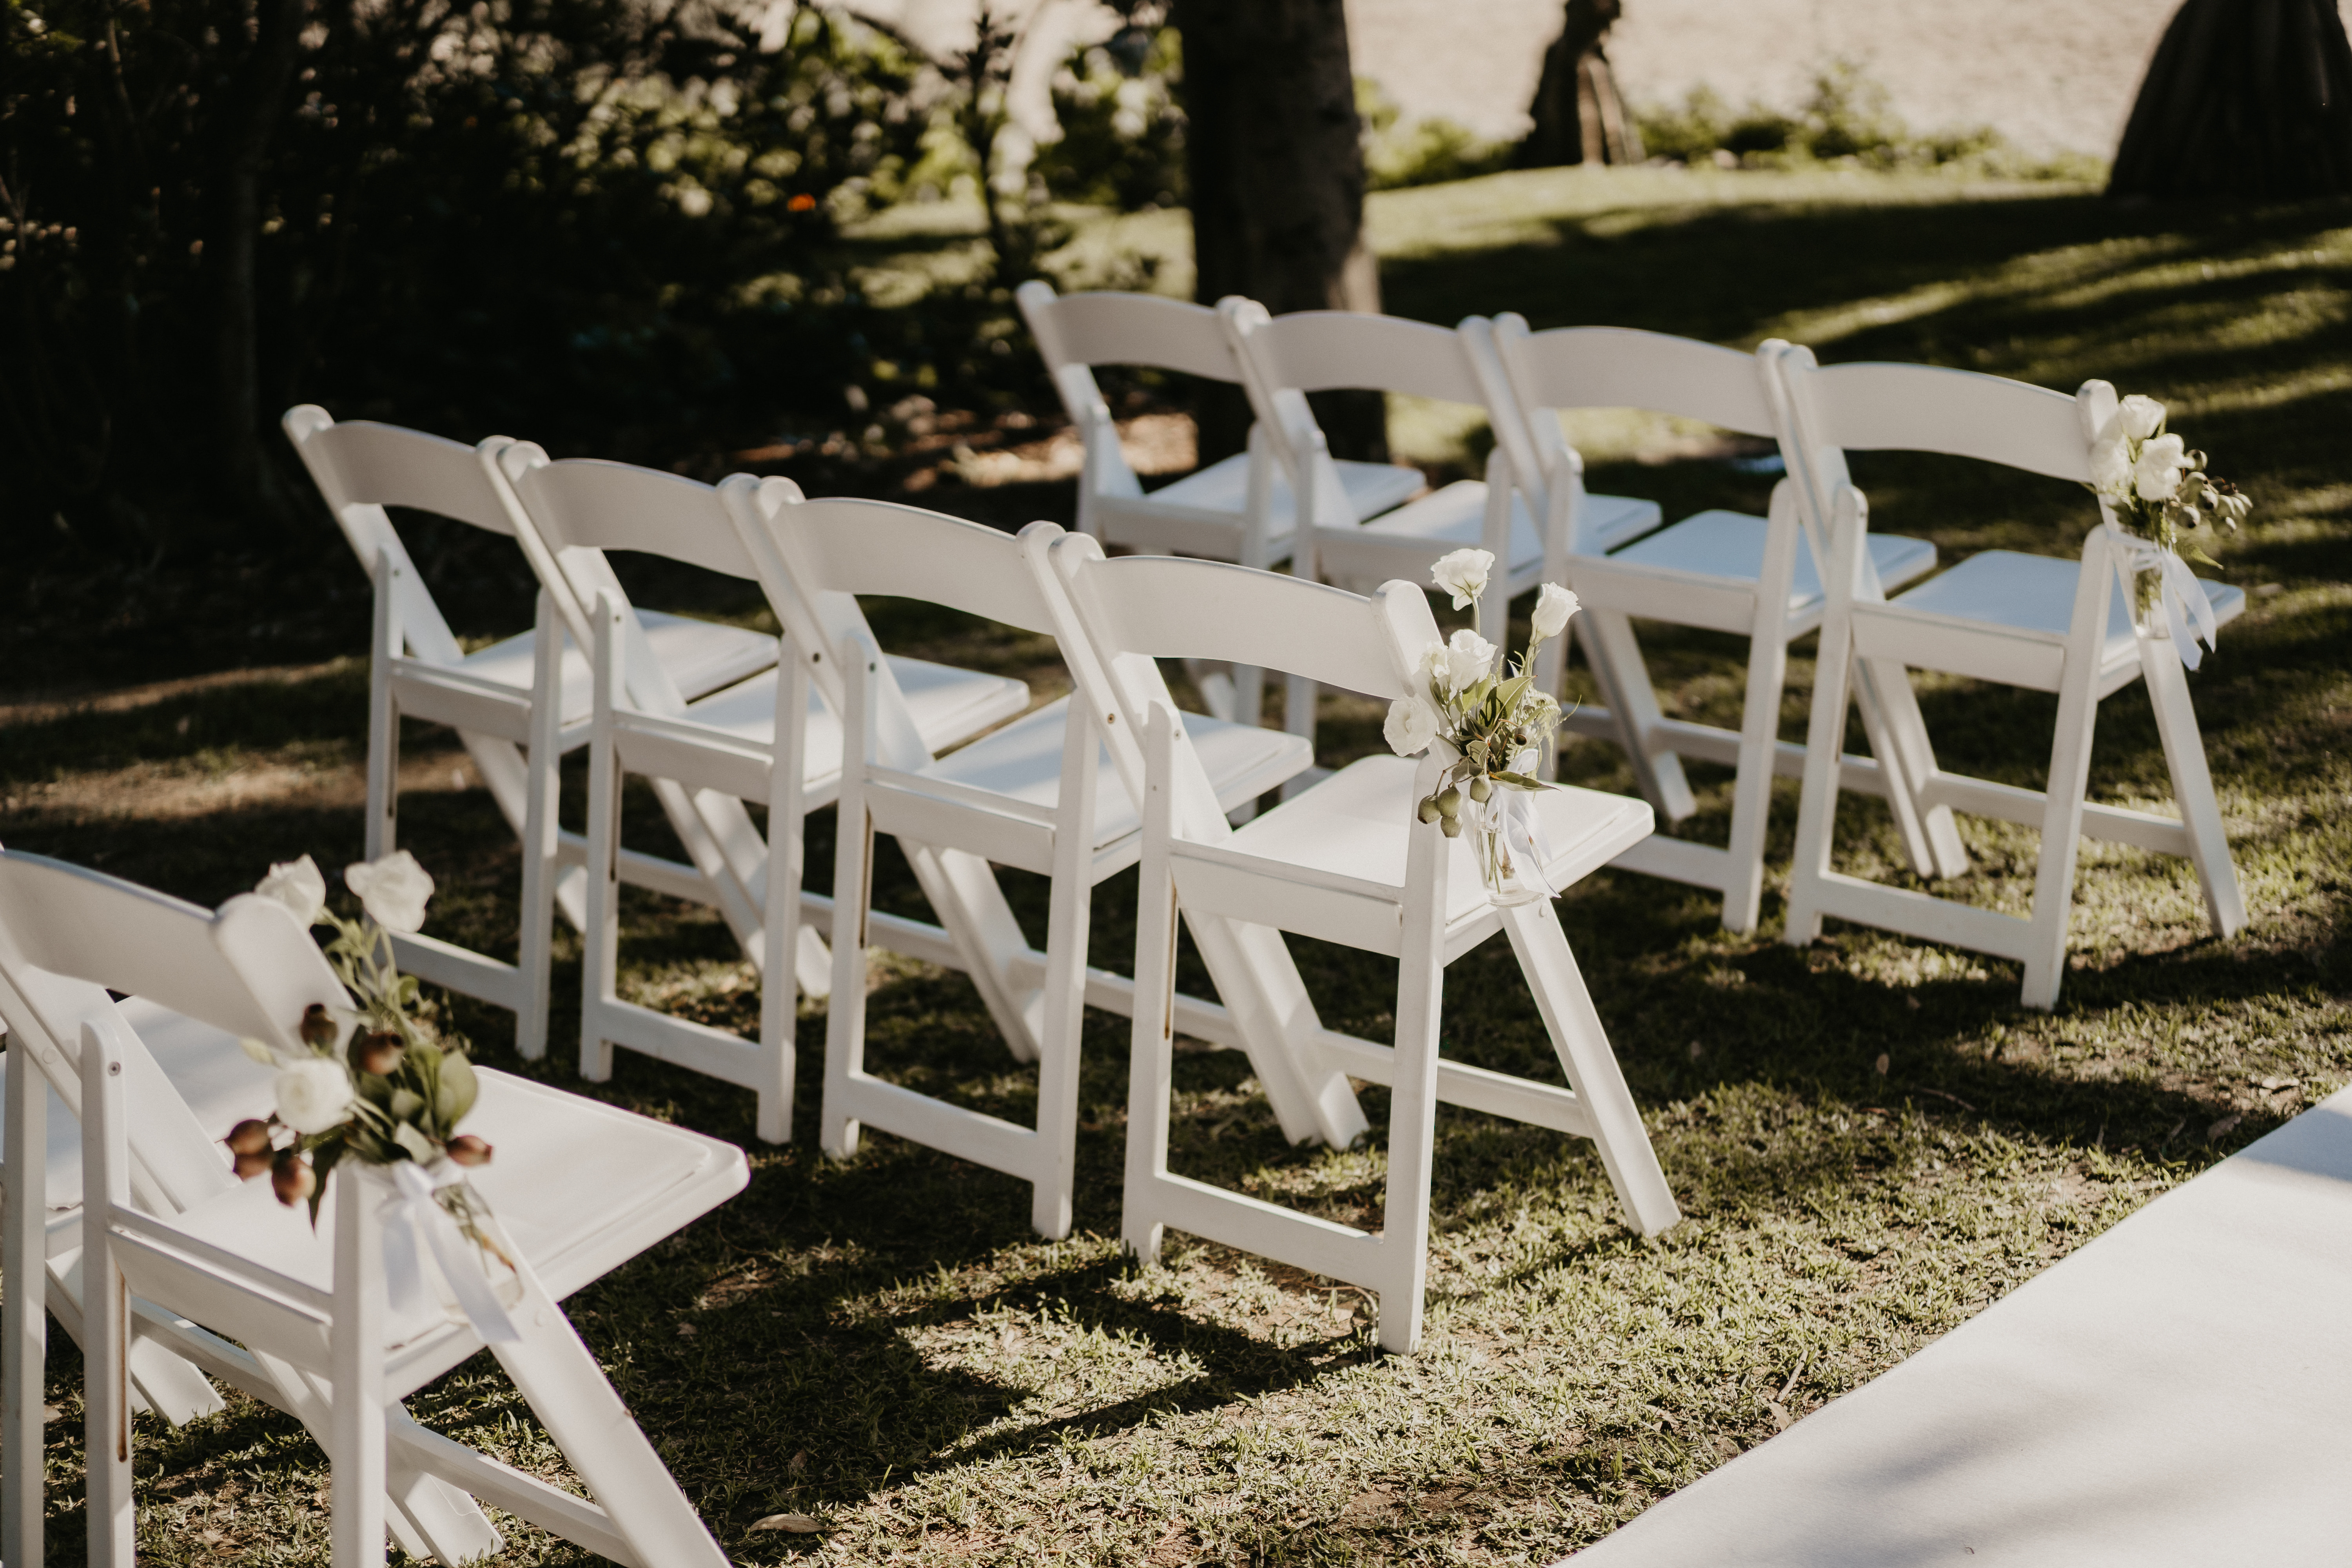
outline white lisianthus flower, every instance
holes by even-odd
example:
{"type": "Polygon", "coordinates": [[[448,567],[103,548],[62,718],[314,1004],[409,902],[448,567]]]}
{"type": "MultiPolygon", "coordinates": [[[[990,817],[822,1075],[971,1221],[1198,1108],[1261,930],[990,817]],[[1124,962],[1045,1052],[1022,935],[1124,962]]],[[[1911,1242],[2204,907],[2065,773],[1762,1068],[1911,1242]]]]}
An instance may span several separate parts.
{"type": "Polygon", "coordinates": [[[1413,756],[1425,750],[1436,735],[1439,726],[1438,716],[1426,702],[1412,694],[1392,700],[1383,726],[1383,736],[1396,754],[1402,757],[1413,756]]]}
{"type": "Polygon", "coordinates": [[[314,1058],[288,1065],[278,1073],[274,1086],[278,1118],[299,1134],[314,1134],[327,1131],[344,1121],[354,1096],[349,1077],[341,1063],[324,1058],[314,1058]]]}
{"type": "Polygon", "coordinates": [[[1573,592],[1559,584],[1546,583],[1541,585],[1532,617],[1532,628],[1538,637],[1547,639],[1557,637],[1564,631],[1570,620],[1580,608],[1580,601],[1573,592]]]}
{"type": "Polygon", "coordinates": [[[1454,633],[1445,649],[1444,687],[1447,697],[1455,697],[1486,677],[1492,668],[1497,650],[1495,645],[1479,637],[1475,631],[1465,628],[1454,633]]]}
{"type": "Polygon", "coordinates": [[[317,922],[326,905],[326,886],[323,876],[310,856],[306,854],[291,863],[273,863],[268,875],[255,888],[256,894],[286,906],[305,928],[317,922]]]}
{"type": "Polygon", "coordinates": [[[2165,405],[2150,398],[2136,395],[2121,399],[2115,417],[2124,435],[2134,440],[2146,440],[2154,436],[2166,418],[2165,405]]]}
{"type": "Polygon", "coordinates": [[[433,879],[408,851],[403,849],[375,861],[347,866],[344,876],[347,886],[359,898],[368,915],[385,930],[412,934],[422,928],[426,904],[436,889],[433,879]]]}
{"type": "Polygon", "coordinates": [[[2090,465],[2094,488],[2110,494],[2121,492],[2127,488],[2133,476],[2133,468],[2126,444],[2119,434],[2095,443],[2090,455],[2090,465]]]}
{"type": "Polygon", "coordinates": [[[2179,436],[2167,435],[2151,438],[2143,445],[2133,473],[2134,489],[2140,499],[2150,501],[2168,500],[2177,491],[2185,462],[2185,446],[2179,436]]]}
{"type": "Polygon", "coordinates": [[[1475,548],[1466,548],[1452,552],[1437,560],[1432,566],[1432,577],[1436,585],[1448,591],[1453,596],[1453,608],[1460,609],[1473,603],[1484,592],[1495,558],[1491,552],[1475,548]]]}

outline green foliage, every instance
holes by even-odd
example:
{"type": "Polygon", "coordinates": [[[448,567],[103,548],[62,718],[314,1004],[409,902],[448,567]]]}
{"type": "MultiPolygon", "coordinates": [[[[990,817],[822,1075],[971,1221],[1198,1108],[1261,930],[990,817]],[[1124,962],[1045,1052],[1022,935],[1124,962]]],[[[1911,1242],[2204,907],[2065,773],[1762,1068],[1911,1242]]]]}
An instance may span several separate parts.
{"type": "Polygon", "coordinates": [[[2095,162],[2074,156],[2034,161],[1990,126],[1924,135],[1912,132],[1894,111],[1887,90],[1850,61],[1837,60],[1815,73],[1810,96],[1796,114],[1784,114],[1752,100],[1736,112],[1718,92],[1705,84],[1692,89],[1680,106],[1655,106],[1636,113],[1643,144],[1651,155],[1692,163],[1712,162],[1732,166],[1793,169],[1815,163],[1844,161],[1880,171],[1934,169],[2016,178],[2080,179],[2096,176],[2095,162]]]}
{"type": "Polygon", "coordinates": [[[1175,99],[1181,79],[1181,42],[1174,28],[1128,27],[1107,43],[1076,50],[1052,81],[1053,100],[1062,136],[1040,148],[1032,169],[1056,201],[1115,207],[1129,212],[1181,205],[1185,199],[1184,116],[1175,99]]]}
{"type": "Polygon", "coordinates": [[[310,12],[283,100],[241,103],[232,89],[247,62],[247,26],[205,0],[166,0],[131,10],[89,0],[57,0],[0,17],[14,68],[0,87],[6,257],[0,276],[0,351],[12,365],[0,403],[0,445],[11,469],[0,527],[14,545],[63,530],[146,550],[163,539],[155,506],[185,507],[188,471],[201,468],[222,355],[217,202],[239,114],[268,122],[257,163],[260,417],[300,399],[469,436],[506,427],[559,445],[593,438],[604,452],[724,413],[756,385],[764,403],[834,404],[873,352],[871,321],[834,257],[837,222],[857,216],[911,152],[922,123],[908,101],[919,63],[886,34],[813,6],[779,24],[719,7],[648,7],[623,0],[512,0],[454,10],[440,0],[324,0],[310,12]]]}
{"type": "Polygon", "coordinates": [[[1509,143],[1486,141],[1453,121],[1439,117],[1406,121],[1397,104],[1371,79],[1360,78],[1356,83],[1357,109],[1363,126],[1367,188],[1377,191],[1441,184],[1496,172],[1509,165],[1509,143]]]}

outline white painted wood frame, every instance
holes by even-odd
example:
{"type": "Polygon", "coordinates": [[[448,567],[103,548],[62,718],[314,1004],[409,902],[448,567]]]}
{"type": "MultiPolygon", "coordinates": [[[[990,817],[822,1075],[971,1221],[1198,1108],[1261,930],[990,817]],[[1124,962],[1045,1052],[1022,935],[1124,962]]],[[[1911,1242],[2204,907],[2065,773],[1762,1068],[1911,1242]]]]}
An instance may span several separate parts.
{"type": "MultiPolygon", "coordinates": [[[[1647,1236],[1674,1225],[1679,1215],[1549,901],[1497,910],[1486,896],[1469,853],[1413,816],[1440,764],[1383,756],[1358,761],[1235,832],[1217,809],[1186,720],[1165,698],[1153,658],[1219,657],[1379,697],[1396,697],[1437,628],[1420,588],[1391,581],[1371,600],[1318,584],[1216,563],[1133,556],[1108,561],[1091,538],[1069,534],[1044,552],[1082,658],[1073,660],[1082,693],[1101,716],[1110,756],[1144,804],[1123,1238],[1149,1262],[1169,1226],[1363,1287],[1378,1299],[1381,1345],[1410,1352],[1420,1338],[1436,1104],[1443,1101],[1593,1139],[1632,1227],[1647,1236]],[[1295,1083],[1358,1077],[1392,1088],[1383,1224],[1363,1231],[1172,1173],[1168,1158],[1173,1035],[1183,1026],[1170,1005],[1179,914],[1205,953],[1224,931],[1252,940],[1255,974],[1294,988],[1286,1030],[1295,1083]],[[1444,966],[1499,931],[1508,935],[1570,1085],[1567,1089],[1441,1060],[1439,1037],[1444,966]],[[1364,1041],[1321,1027],[1281,939],[1284,931],[1396,956],[1401,965],[1393,1043],[1364,1041]]],[[[1538,797],[1551,847],[1546,869],[1554,886],[1567,886],[1650,831],[1651,809],[1641,801],[1564,787],[1538,797]]]]}
{"type": "MultiPolygon", "coordinates": [[[[1799,946],[1816,941],[1828,916],[2011,959],[2023,966],[2021,1001],[2032,1008],[2053,1007],[2063,982],[2076,856],[2085,836],[2186,857],[2196,866],[2213,931],[2226,939],[2244,927],[2246,913],[2182,668],[2164,629],[2137,624],[2126,561],[2110,545],[2104,501],[2077,562],[1990,550],[1890,601],[1868,595],[1862,567],[1868,504],[1845,468],[1846,449],[1925,450],[1976,458],[2087,486],[2091,442],[2116,404],[2111,384],[2087,381],[2074,396],[1972,372],[1873,363],[1822,368],[1801,348],[1776,361],[1819,508],[1831,520],[1830,567],[1786,935],[1799,946]],[[1922,668],[2058,695],[2046,789],[2039,792],[1941,771],[1928,755],[1912,774],[1920,804],[1947,816],[1955,810],[2040,827],[2042,837],[2032,913],[2026,918],[1837,873],[1832,861],[1838,784],[1816,760],[1842,731],[1856,669],[1922,668]],[[2135,679],[2147,680],[2180,816],[2176,818],[2088,801],[2087,776],[2098,702],[2135,679]]],[[[2245,608],[2242,590],[2205,583],[2218,622],[2227,624],[2245,608]]]]}

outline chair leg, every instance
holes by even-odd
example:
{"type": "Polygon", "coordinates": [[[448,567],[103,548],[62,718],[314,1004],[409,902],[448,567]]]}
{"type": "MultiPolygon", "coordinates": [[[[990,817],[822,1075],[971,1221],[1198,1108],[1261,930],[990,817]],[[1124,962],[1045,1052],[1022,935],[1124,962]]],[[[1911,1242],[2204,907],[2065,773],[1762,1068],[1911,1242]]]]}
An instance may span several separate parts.
{"type": "Polygon", "coordinates": [[[390,552],[378,552],[375,572],[367,749],[366,814],[363,853],[372,861],[397,849],[397,776],[400,734],[398,708],[391,687],[392,666],[402,654],[404,643],[395,608],[395,584],[400,570],[392,561],[390,552]]]}
{"type": "MultiPolygon", "coordinates": [[[[110,1249],[110,1212],[128,1204],[130,1197],[125,1099],[120,1049],[96,1026],[85,1023],[80,1039],[84,1189],[82,1281],[86,1422],[86,1503],[88,1561],[92,1568],[132,1568],[135,1537],[131,1393],[127,1365],[130,1331],[128,1287],[110,1249]]],[[[38,1476],[41,1447],[37,1441],[24,1452],[38,1476]]],[[[46,1116],[46,1095],[27,1095],[27,1099],[46,1116]]],[[[41,1280],[45,1271],[34,1270],[25,1278],[41,1280]]]]}
{"type": "MultiPolygon", "coordinates": [[[[2062,692],[2046,789],[2029,943],[2021,997],[2022,1005],[2042,1011],[2053,1008],[2063,980],[2074,877],[2078,856],[2097,700],[2091,674],[2075,676],[2071,668],[2062,692]]],[[[2069,667],[2077,662],[2070,649],[2069,667]]]]}
{"type": "MultiPolygon", "coordinates": [[[[1153,785],[1141,804],[1142,817],[1127,1131],[1121,1221],[1121,1240],[1142,1264],[1157,1263],[1164,1230],[1152,1200],[1166,1176],[1171,1100],[1173,1007],[1178,916],[1175,888],[1167,848],[1172,836],[1172,802],[1165,785],[1153,785]]],[[[1168,779],[1172,747],[1167,728],[1155,721],[1146,736],[1148,777],[1168,779]]]]}
{"type": "Polygon", "coordinates": [[[1541,900],[1503,910],[1505,924],[1567,1078],[1591,1119],[1593,1141],[1631,1226],[1643,1237],[1656,1235],[1678,1222],[1680,1214],[1553,907],[1541,900]]]}
{"type": "MultiPolygon", "coordinates": [[[[1285,679],[1285,731],[1307,739],[1311,748],[1316,738],[1319,688],[1316,681],[1297,675],[1286,675],[1285,679]]],[[[1282,798],[1286,801],[1311,785],[1311,770],[1285,783],[1281,789],[1282,798]]]]}
{"type": "Polygon", "coordinates": [[[545,1056],[550,1000],[560,780],[560,671],[564,636],[551,595],[543,588],[539,595],[534,634],[534,676],[529,745],[525,761],[526,798],[521,828],[522,888],[518,953],[521,1003],[516,1014],[516,1047],[524,1060],[537,1060],[545,1056]]]}
{"type": "Polygon", "coordinates": [[[26,1038],[11,1037],[4,1055],[6,1089],[5,1166],[0,1172],[5,1187],[5,1214],[0,1215],[0,1563],[37,1564],[44,1562],[46,1311],[44,1308],[46,1261],[47,1080],[31,1060],[35,1047],[26,1038]]]}
{"type": "Polygon", "coordinates": [[[333,1401],[328,1422],[333,1559],[337,1568],[378,1568],[385,1562],[386,1403],[383,1383],[384,1281],[382,1224],[371,1193],[353,1170],[346,1170],[335,1184],[335,1292],[331,1337],[333,1401]]]}
{"type": "Polygon", "coordinates": [[[2153,704],[2177,803],[2190,838],[2192,861],[2200,879],[2210,921],[2217,935],[2226,939],[2243,930],[2249,918],[2226,836],[2183,668],[2166,641],[2142,637],[2140,645],[2144,675],[2153,704]]]}
{"type": "Polygon", "coordinates": [[[1386,1277],[1378,1296],[1378,1342],[1384,1350],[1403,1355],[1416,1351],[1423,1320],[1444,976],[1442,927],[1444,853],[1450,847],[1432,825],[1414,826],[1406,886],[1429,897],[1407,899],[1402,932],[1386,1184],[1380,1254],[1386,1277]]]}
{"type": "Polygon", "coordinates": [[[820,1116],[820,1148],[830,1157],[845,1160],[856,1152],[861,1127],[847,1111],[847,1084],[864,1070],[866,972],[864,919],[869,890],[875,832],[862,801],[846,789],[839,804],[835,865],[831,991],[826,1025],[824,1098],[820,1116]]]}
{"type": "Polygon", "coordinates": [[[1760,918],[1765,837],[1769,823],[1781,700],[1787,664],[1787,643],[1775,626],[1771,635],[1751,639],[1744,710],[1734,789],[1722,921],[1725,929],[1740,934],[1753,931],[1760,918]]]}
{"type": "Polygon", "coordinates": [[[1082,1065],[1085,974],[1087,959],[1095,833],[1093,810],[1101,751],[1094,724],[1074,703],[1068,710],[1056,819],[1041,1025],[1036,1129],[1038,1162],[1033,1179],[1033,1226],[1053,1240],[1067,1237],[1073,1221],[1077,1100],[1082,1065]]]}
{"type": "Polygon", "coordinates": [[[1619,611],[1598,609],[1584,612],[1584,634],[1594,673],[1617,720],[1642,794],[1670,822],[1682,822],[1696,810],[1678,754],[1669,750],[1652,751],[1650,741],[1663,717],[1629,618],[1619,611]]]}
{"type": "Polygon", "coordinates": [[[520,1341],[490,1347],[544,1427],[642,1563],[667,1568],[727,1568],[729,1561],[569,1321],[524,1265],[525,1299],[516,1318],[524,1327],[520,1341]]]}
{"type": "Polygon", "coordinates": [[[1923,806],[1918,796],[1937,768],[1906,668],[1895,659],[1861,660],[1852,678],[1854,696],[1872,751],[1888,784],[1887,796],[1916,871],[1923,878],[1956,878],[1969,871],[1969,860],[1949,805],[1923,806]]]}
{"type": "Polygon", "coordinates": [[[802,930],[800,923],[803,868],[803,790],[805,770],[802,746],[803,717],[807,710],[809,679],[805,663],[793,655],[787,640],[780,644],[776,700],[772,717],[774,742],[767,829],[767,869],[764,887],[760,1040],[761,1065],[755,1131],[764,1142],[785,1142],[791,1140],[796,1059],[796,1029],[802,930]]]}
{"type": "Polygon", "coordinates": [[[589,772],[586,922],[583,935],[582,1016],[579,1071],[590,1082],[608,1081],[614,1070],[614,1047],[601,1033],[604,1011],[617,1002],[617,940],[619,921],[622,773],[611,717],[620,699],[618,662],[619,616],[608,601],[599,600],[594,656],[596,699],[589,772]]]}
{"type": "Polygon", "coordinates": [[[1027,958],[1031,951],[985,858],[966,852],[924,846],[902,838],[898,841],[922,891],[953,940],[967,972],[1016,1061],[1036,1061],[1042,994],[1036,988],[1017,986],[1010,977],[1013,963],[1027,958]]]}
{"type": "Polygon", "coordinates": [[[1791,945],[1807,946],[1820,939],[1822,918],[1821,892],[1831,868],[1841,776],[1846,716],[1851,697],[1853,665],[1849,620],[1834,597],[1821,628],[1783,939],[1791,945]]]}

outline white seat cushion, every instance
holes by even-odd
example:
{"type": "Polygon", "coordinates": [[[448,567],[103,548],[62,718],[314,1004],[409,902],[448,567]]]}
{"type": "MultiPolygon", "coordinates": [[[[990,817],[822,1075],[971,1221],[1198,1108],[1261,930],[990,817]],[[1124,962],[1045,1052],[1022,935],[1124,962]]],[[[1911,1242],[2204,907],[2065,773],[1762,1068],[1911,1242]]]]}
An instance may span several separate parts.
{"type": "MultiPolygon", "coordinates": [[[[1353,539],[1384,546],[1384,554],[1407,546],[1420,567],[1413,578],[1425,582],[1427,563],[1454,549],[1482,546],[1487,486],[1479,480],[1460,480],[1351,530],[1341,527],[1323,533],[1318,546],[1332,557],[1328,576],[1349,573],[1347,551],[1353,539]]],[[[1538,530],[1522,498],[1513,495],[1509,572],[1517,574],[1541,567],[1544,552],[1538,530]]]]}
{"type": "MultiPolygon", "coordinates": [[[[1235,831],[1227,847],[1276,861],[1400,889],[1405,880],[1409,827],[1414,824],[1416,761],[1390,755],[1360,759],[1235,831]]],[[[1640,799],[1570,787],[1541,791],[1534,798],[1547,848],[1546,868],[1554,888],[1563,888],[1600,867],[1652,831],[1652,808],[1640,799]]],[[[1451,842],[1447,890],[1448,924],[1481,913],[1488,902],[1466,834],[1451,842]]]]}
{"type": "MultiPolygon", "coordinates": [[[[1029,690],[1024,682],[917,659],[892,657],[887,660],[925,744],[936,754],[1019,712],[1029,704],[1029,690]]],[[[772,743],[776,675],[773,668],[688,705],[686,718],[763,747],[772,743]]],[[[842,740],[841,723],[813,689],[810,721],[806,735],[806,778],[812,783],[837,776],[842,740]]]]}
{"type": "MultiPolygon", "coordinates": [[[[1752,584],[1760,577],[1769,523],[1766,518],[1720,510],[1702,511],[1660,531],[1610,556],[1610,560],[1752,584]]],[[[1936,548],[1929,541],[1872,532],[1866,539],[1883,588],[1889,591],[1932,570],[1936,560],[1936,548]]],[[[1819,608],[1822,600],[1821,578],[1807,539],[1801,533],[1789,604],[1790,615],[1801,615],[1819,608]]]]}
{"type": "MultiPolygon", "coordinates": [[[[931,771],[938,776],[1048,809],[1058,805],[1061,760],[1070,699],[1065,697],[942,759],[931,771]]],[[[1184,715],[1184,730],[1214,785],[1220,805],[1228,810],[1282,784],[1312,764],[1312,747],[1307,739],[1274,730],[1226,722],[1197,714],[1184,715]]],[[[1107,753],[1098,753],[1096,812],[1097,848],[1139,832],[1139,815],[1107,753]]]]}
{"type": "MultiPolygon", "coordinates": [[[[1898,606],[1958,620],[2012,628],[2062,639],[2069,630],[2081,568],[2080,561],[1995,550],[1981,552],[1893,601],[1898,606]]],[[[2104,664],[2131,654],[2134,634],[2127,598],[2119,591],[2111,595],[2104,664]]],[[[2235,619],[2245,609],[2245,594],[2236,587],[2200,579],[2219,623],[2235,619]]]]}
{"type": "MultiPolygon", "coordinates": [[[[1244,517],[1247,497],[1248,455],[1236,454],[1147,494],[1144,498],[1121,497],[1111,501],[1113,508],[1143,512],[1163,510],[1237,522],[1244,517]]],[[[1420,469],[1394,465],[1344,461],[1336,464],[1342,489],[1358,518],[1375,516],[1404,502],[1427,486],[1420,469]]],[[[1295,520],[1295,501],[1287,480],[1277,465],[1274,474],[1269,512],[1270,536],[1287,539],[1295,520]]]]}
{"type": "Polygon", "coordinates": [[[1616,550],[1632,540],[1658,527],[1664,516],[1657,502],[1630,497],[1587,492],[1583,500],[1581,524],[1589,546],[1604,553],[1616,550]]]}
{"type": "MultiPolygon", "coordinates": [[[[774,664],[776,639],[747,628],[642,610],[637,613],[653,652],[685,698],[690,700],[730,685],[774,664]]],[[[467,657],[459,666],[465,672],[528,692],[531,685],[534,633],[526,633],[500,641],[467,657]]],[[[562,720],[567,724],[588,716],[593,707],[593,674],[588,658],[566,635],[562,667],[562,720]]]]}
{"type": "MultiPolygon", "coordinates": [[[[468,1179],[554,1297],[562,1299],[716,1206],[748,1183],[748,1166],[740,1149],[715,1139],[491,1069],[482,1068],[480,1099],[463,1129],[491,1142],[496,1157],[468,1179]]],[[[176,1216],[174,1225],[202,1239],[325,1291],[332,1285],[332,1203],[323,1205],[315,1234],[306,1207],[279,1205],[266,1181],[257,1178],[176,1216]]],[[[394,1343],[415,1336],[416,1323],[394,1325],[394,1343]]]]}

